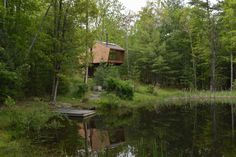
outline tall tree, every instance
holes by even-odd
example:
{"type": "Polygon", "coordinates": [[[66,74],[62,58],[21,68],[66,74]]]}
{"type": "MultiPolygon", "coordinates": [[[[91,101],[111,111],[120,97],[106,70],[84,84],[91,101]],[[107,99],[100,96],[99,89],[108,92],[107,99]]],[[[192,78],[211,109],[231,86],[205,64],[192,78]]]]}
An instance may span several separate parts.
{"type": "MultiPolygon", "coordinates": [[[[76,54],[76,46],[73,46],[79,38],[76,39],[76,33],[78,29],[75,27],[85,23],[85,44],[85,48],[86,60],[87,60],[89,44],[89,18],[93,18],[96,13],[96,8],[95,1],[91,0],[86,0],[80,1],[76,0],[72,1],[60,0],[54,0],[54,8],[53,12],[54,14],[53,18],[54,22],[53,25],[54,25],[52,37],[53,41],[52,57],[53,61],[53,66],[54,66],[53,70],[54,74],[53,78],[52,95],[52,102],[55,103],[56,101],[57,91],[60,77],[59,77],[62,67],[63,63],[67,61],[69,56],[71,57],[78,58],[74,55],[78,55],[78,51],[76,54]],[[75,54],[70,56],[70,51],[67,50],[70,49],[72,54],[75,54]]],[[[85,61],[86,69],[89,62],[85,61]]]]}
{"type": "Polygon", "coordinates": [[[230,88],[231,92],[233,90],[234,74],[234,57],[236,49],[236,20],[234,20],[235,18],[236,8],[235,10],[236,3],[232,1],[228,0],[226,0],[222,3],[220,9],[221,7],[222,12],[220,16],[221,31],[220,30],[221,38],[221,43],[224,47],[224,50],[229,53],[230,59],[230,88]]]}

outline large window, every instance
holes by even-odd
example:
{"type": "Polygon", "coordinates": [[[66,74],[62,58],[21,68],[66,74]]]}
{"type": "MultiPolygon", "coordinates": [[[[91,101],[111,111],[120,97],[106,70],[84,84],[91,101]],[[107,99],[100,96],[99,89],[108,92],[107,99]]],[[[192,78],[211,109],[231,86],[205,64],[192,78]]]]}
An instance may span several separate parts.
{"type": "Polygon", "coordinates": [[[118,54],[117,53],[119,52],[114,51],[110,51],[109,58],[109,60],[118,60],[118,54]]]}

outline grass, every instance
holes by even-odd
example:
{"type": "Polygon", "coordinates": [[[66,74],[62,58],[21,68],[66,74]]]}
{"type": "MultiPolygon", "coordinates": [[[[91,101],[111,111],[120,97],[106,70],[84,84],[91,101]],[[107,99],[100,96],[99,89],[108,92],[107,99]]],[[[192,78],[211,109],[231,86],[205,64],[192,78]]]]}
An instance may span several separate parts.
{"type": "Polygon", "coordinates": [[[109,103],[114,104],[114,103],[119,106],[137,107],[144,106],[169,105],[174,104],[174,105],[190,103],[194,104],[195,103],[236,103],[236,91],[220,91],[213,93],[209,91],[186,91],[175,89],[163,89],[155,88],[153,92],[151,94],[149,91],[148,86],[140,85],[136,87],[134,97],[132,101],[125,100],[121,100],[121,99],[113,95],[108,93],[104,93],[102,96],[100,101],[93,101],[88,103],[88,106],[92,105],[96,107],[100,107],[103,103],[107,104],[109,103]],[[111,97],[113,98],[108,98],[111,97]]]}
{"type": "Polygon", "coordinates": [[[45,127],[45,125],[49,118],[57,114],[52,112],[47,102],[37,101],[26,101],[24,102],[19,102],[14,106],[9,107],[3,106],[0,110],[0,156],[14,157],[15,156],[43,156],[46,150],[45,148],[38,145],[33,145],[32,143],[37,137],[40,133],[41,128],[45,127]]]}
{"type": "MultiPolygon", "coordinates": [[[[92,94],[91,88],[94,84],[93,85],[91,78],[90,80],[89,87],[90,91],[82,98],[78,98],[72,92],[66,95],[59,95],[58,100],[57,107],[71,107],[87,109],[96,108],[100,107],[103,104],[116,104],[116,106],[121,106],[136,107],[145,106],[168,105],[172,104],[201,103],[236,103],[236,91],[218,91],[213,94],[209,91],[186,91],[178,89],[156,88],[150,88],[150,86],[136,83],[135,85],[134,94],[133,100],[123,100],[119,98],[113,94],[104,91],[101,96],[100,100],[90,100],[89,98],[92,94]]],[[[26,102],[22,102],[25,104],[26,102]]],[[[72,90],[75,91],[75,89],[72,90]]]]}

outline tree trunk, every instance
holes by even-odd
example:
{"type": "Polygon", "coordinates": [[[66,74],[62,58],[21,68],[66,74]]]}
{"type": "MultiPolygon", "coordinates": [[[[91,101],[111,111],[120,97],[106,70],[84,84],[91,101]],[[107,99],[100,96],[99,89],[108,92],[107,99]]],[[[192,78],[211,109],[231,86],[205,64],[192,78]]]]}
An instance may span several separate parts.
{"type": "Polygon", "coordinates": [[[3,0],[4,2],[3,1],[4,5],[5,10],[7,6],[7,0],[3,0]]]}
{"type": "Polygon", "coordinates": [[[129,47],[129,45],[128,41],[129,43],[128,30],[126,30],[126,54],[127,66],[127,70],[128,78],[130,78],[130,72],[129,59],[129,49],[128,51],[129,47]]]}
{"type": "Polygon", "coordinates": [[[58,89],[59,81],[58,73],[55,73],[53,83],[52,99],[52,104],[55,105],[56,103],[57,97],[57,93],[58,89]]]}
{"type": "Polygon", "coordinates": [[[214,20],[212,17],[211,19],[210,8],[209,0],[207,0],[207,10],[209,27],[208,31],[209,29],[209,38],[211,50],[211,77],[210,88],[211,92],[213,92],[214,93],[216,89],[215,79],[216,69],[216,47],[215,40],[216,36],[215,35],[214,20]]]}
{"type": "Polygon", "coordinates": [[[216,65],[216,54],[215,50],[212,50],[212,61],[211,65],[212,63],[211,71],[212,69],[211,83],[211,91],[214,92],[215,92],[216,88],[215,79],[216,67],[215,63],[216,65]]]}
{"type": "MultiPolygon", "coordinates": [[[[62,9],[62,0],[59,0],[59,4],[57,0],[54,3],[54,38],[56,39],[56,43],[54,40],[53,48],[53,52],[56,58],[58,56],[56,55],[62,53],[62,41],[61,37],[63,30],[62,32],[61,27],[62,9]]],[[[54,105],[56,104],[57,94],[59,82],[59,76],[58,76],[60,71],[61,63],[61,62],[56,59],[54,64],[54,74],[52,90],[52,104],[54,105]]]]}
{"type": "Polygon", "coordinates": [[[230,79],[231,77],[230,84],[230,89],[232,92],[233,88],[234,76],[233,77],[234,72],[233,63],[233,55],[232,50],[230,55],[231,61],[231,74],[230,79]]]}
{"type": "Polygon", "coordinates": [[[195,91],[197,88],[197,80],[196,67],[196,63],[194,51],[193,46],[192,35],[190,31],[189,33],[190,43],[192,55],[192,59],[193,73],[194,88],[195,91]]]}
{"type": "Polygon", "coordinates": [[[88,0],[86,0],[86,10],[87,8],[86,13],[86,56],[85,63],[86,61],[85,66],[85,72],[84,83],[87,84],[88,82],[88,78],[89,64],[89,51],[88,40],[89,26],[89,20],[88,22],[89,18],[88,20],[89,16],[89,12],[88,8],[89,10],[88,6],[89,8],[88,0]]]}
{"type": "Polygon", "coordinates": [[[29,53],[30,53],[36,41],[39,34],[42,30],[42,27],[45,20],[51,7],[52,3],[53,2],[51,2],[48,7],[45,13],[39,26],[37,32],[34,37],[29,48],[29,53]]]}
{"type": "Polygon", "coordinates": [[[4,34],[8,34],[6,33],[7,31],[6,27],[6,23],[7,9],[7,0],[4,0],[3,4],[4,2],[3,6],[4,5],[5,12],[4,10],[3,17],[3,30],[4,34]]]}

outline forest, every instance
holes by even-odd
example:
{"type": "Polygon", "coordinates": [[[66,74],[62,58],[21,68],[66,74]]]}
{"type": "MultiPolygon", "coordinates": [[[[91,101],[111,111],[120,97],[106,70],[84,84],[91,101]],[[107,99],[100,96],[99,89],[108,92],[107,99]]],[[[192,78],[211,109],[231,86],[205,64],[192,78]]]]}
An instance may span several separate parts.
{"type": "Polygon", "coordinates": [[[125,153],[140,157],[160,157],[191,156],[235,156],[236,151],[235,142],[235,127],[236,77],[236,0],[220,0],[214,3],[210,0],[148,0],[145,6],[138,12],[129,11],[120,0],[1,0],[0,5],[0,156],[78,156],[79,150],[86,151],[83,146],[87,148],[89,143],[94,150],[92,142],[87,139],[86,133],[81,134],[81,128],[91,129],[98,138],[100,129],[105,135],[105,140],[113,144],[122,136],[128,136],[126,143],[118,150],[111,150],[111,155],[107,155],[109,146],[97,152],[86,152],[81,156],[120,156],[125,153]],[[92,50],[95,44],[100,42],[109,43],[120,48],[125,53],[123,64],[116,65],[102,62],[97,65],[93,74],[89,76],[89,69],[94,68],[92,62],[94,57],[92,50]],[[99,114],[92,123],[74,121],[63,115],[59,114],[56,109],[65,108],[94,110],[99,114]]]}
{"type": "Polygon", "coordinates": [[[127,80],[129,79],[141,82],[147,84],[157,85],[163,87],[193,90],[232,90],[235,84],[234,77],[236,70],[234,70],[236,45],[236,2],[232,0],[225,0],[212,5],[210,1],[196,0],[192,0],[187,3],[177,0],[161,0],[149,1],[138,14],[126,11],[124,6],[119,1],[113,0],[75,0],[71,1],[57,0],[27,0],[23,1],[19,0],[3,0],[0,7],[0,14],[1,18],[0,25],[0,99],[2,103],[8,96],[17,99],[32,96],[42,96],[51,95],[55,102],[55,97],[66,84],[66,80],[71,77],[76,75],[83,80],[86,70],[89,65],[91,58],[90,53],[86,50],[92,47],[95,41],[105,41],[107,34],[109,42],[119,44],[127,50],[126,57],[126,63],[119,68],[122,78],[127,80]]]}

